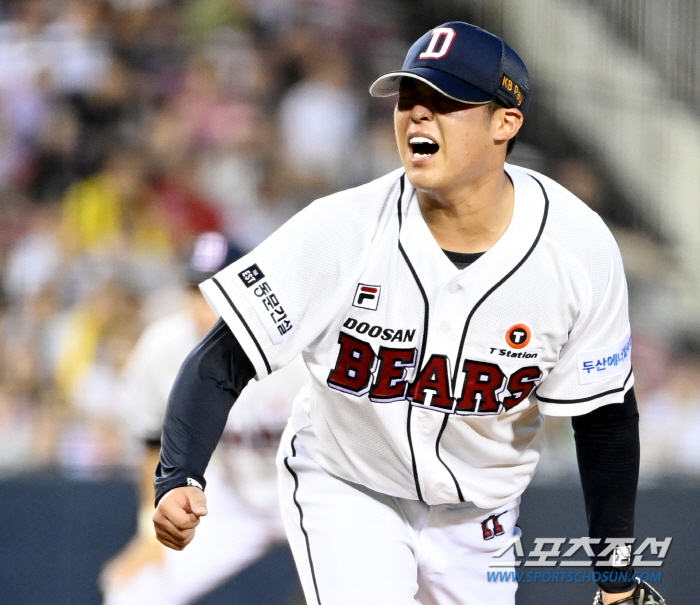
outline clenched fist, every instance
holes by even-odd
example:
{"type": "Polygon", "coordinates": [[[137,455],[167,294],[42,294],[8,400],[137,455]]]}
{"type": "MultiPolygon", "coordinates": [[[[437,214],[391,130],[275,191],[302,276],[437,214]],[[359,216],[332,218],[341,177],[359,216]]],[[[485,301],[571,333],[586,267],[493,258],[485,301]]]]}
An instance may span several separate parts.
{"type": "Polygon", "coordinates": [[[161,499],[153,516],[153,521],[157,539],[164,545],[175,550],[181,550],[194,539],[195,529],[200,522],[200,517],[207,515],[206,497],[203,491],[195,487],[187,486],[172,489],[161,499]]]}

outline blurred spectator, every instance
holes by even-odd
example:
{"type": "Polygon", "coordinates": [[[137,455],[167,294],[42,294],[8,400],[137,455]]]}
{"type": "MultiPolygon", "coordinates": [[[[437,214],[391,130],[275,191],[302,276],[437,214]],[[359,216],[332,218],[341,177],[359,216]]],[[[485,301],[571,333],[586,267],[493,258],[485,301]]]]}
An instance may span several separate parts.
{"type": "Polygon", "coordinates": [[[209,231],[220,231],[223,227],[222,219],[219,210],[196,191],[196,166],[191,156],[184,156],[179,163],[167,168],[156,177],[152,185],[154,199],[166,217],[169,230],[169,237],[178,252],[184,254],[191,246],[196,235],[209,231]]]}
{"type": "Polygon", "coordinates": [[[37,326],[40,322],[38,317],[39,313],[28,313],[23,316],[13,314],[7,300],[3,299],[0,304],[0,472],[36,463],[38,457],[37,428],[40,413],[39,406],[39,395],[42,384],[37,356],[37,326]]]}
{"type": "Polygon", "coordinates": [[[111,61],[106,71],[104,79],[90,90],[74,92],[67,97],[79,119],[80,126],[77,142],[77,161],[81,176],[88,176],[102,167],[106,159],[119,141],[127,138],[129,125],[133,115],[129,114],[133,110],[130,86],[131,76],[129,69],[123,62],[116,60],[111,61]]]}
{"type": "Polygon", "coordinates": [[[377,178],[401,167],[401,162],[396,153],[396,142],[393,124],[389,121],[385,119],[373,121],[369,127],[366,137],[366,142],[363,148],[362,156],[365,164],[364,170],[370,178],[377,178]]]}
{"type": "Polygon", "coordinates": [[[694,339],[682,338],[675,344],[673,353],[666,368],[666,382],[647,394],[640,407],[640,440],[642,444],[641,471],[646,478],[674,475],[700,477],[700,347],[694,339]]]}
{"type": "Polygon", "coordinates": [[[347,57],[340,49],[316,37],[306,50],[307,54],[302,57],[302,79],[288,90],[282,98],[279,111],[281,139],[285,160],[301,183],[320,192],[335,190],[354,184],[357,178],[356,168],[360,151],[358,133],[364,110],[364,103],[351,87],[352,73],[347,57]]]}
{"type": "Polygon", "coordinates": [[[610,202],[604,194],[603,183],[591,163],[581,157],[572,157],[561,159],[557,164],[555,180],[583,201],[597,213],[605,215],[607,209],[605,204],[610,202]]]}
{"type": "Polygon", "coordinates": [[[58,92],[65,93],[89,92],[99,88],[109,75],[111,53],[103,23],[105,5],[102,0],[65,0],[62,10],[56,14],[56,19],[45,27],[41,35],[41,44],[46,65],[51,72],[53,85],[58,92]]]}
{"type": "Polygon", "coordinates": [[[4,188],[17,184],[21,179],[21,174],[23,169],[29,161],[30,151],[27,146],[23,144],[21,140],[12,134],[0,115],[0,188],[4,188]]]}
{"type": "Polygon", "coordinates": [[[200,193],[217,204],[223,216],[226,229],[230,231],[240,216],[244,215],[257,204],[260,181],[260,156],[266,131],[258,109],[250,99],[236,95],[234,90],[228,89],[216,64],[203,54],[194,57],[185,75],[183,90],[173,101],[173,116],[181,125],[177,131],[190,149],[198,152],[197,170],[195,184],[200,193]]]}
{"type": "Polygon", "coordinates": [[[140,327],[139,300],[135,292],[125,284],[114,281],[102,284],[94,289],[92,295],[57,319],[57,327],[62,333],[55,363],[55,368],[57,384],[64,397],[77,403],[85,412],[108,415],[115,413],[109,401],[105,401],[100,397],[92,397],[84,393],[86,380],[92,379],[91,373],[96,371],[98,364],[118,370],[123,361],[124,337],[128,348],[128,338],[134,339],[140,327]]]}
{"type": "Polygon", "coordinates": [[[36,138],[36,148],[32,155],[26,177],[27,192],[35,203],[55,203],[61,199],[70,185],[79,179],[80,156],[77,150],[80,125],[78,115],[66,104],[56,102],[36,138]]]}
{"type": "Polygon", "coordinates": [[[70,413],[65,401],[54,388],[51,325],[59,310],[59,299],[55,287],[50,282],[36,292],[26,291],[10,305],[3,305],[0,317],[0,435],[0,472],[16,469],[30,468],[43,464],[53,465],[57,459],[57,445],[70,413]]]}
{"type": "Polygon", "coordinates": [[[578,156],[563,158],[555,164],[555,179],[563,186],[569,189],[603,218],[615,237],[621,252],[628,284],[631,322],[645,336],[661,338],[673,325],[672,280],[676,271],[676,263],[667,245],[639,229],[626,218],[622,202],[606,184],[599,171],[589,160],[578,156]]]}
{"type": "Polygon", "coordinates": [[[44,61],[46,57],[40,50],[40,45],[41,34],[50,17],[50,9],[48,0],[28,0],[15,3],[14,10],[10,14],[10,18],[0,23],[0,89],[4,95],[16,91],[25,91],[35,86],[39,75],[45,67],[44,61]]]}
{"type": "Polygon", "coordinates": [[[302,206],[291,194],[288,185],[289,181],[292,177],[284,165],[272,164],[265,169],[259,189],[258,203],[245,214],[236,216],[235,224],[230,228],[235,240],[246,250],[253,249],[291,217],[302,206]]]}
{"type": "Polygon", "coordinates": [[[58,394],[71,406],[72,414],[67,424],[57,453],[60,463],[71,471],[94,473],[107,467],[123,465],[127,462],[124,433],[118,429],[117,377],[141,328],[138,296],[128,285],[113,280],[96,287],[89,298],[55,318],[51,327],[55,344],[53,364],[58,394]]]}
{"type": "Polygon", "coordinates": [[[61,243],[57,227],[59,223],[59,214],[57,205],[46,205],[28,209],[29,227],[27,231],[9,252],[4,277],[4,290],[9,299],[16,302],[35,297],[48,285],[56,279],[61,267],[61,243]]]}
{"type": "Polygon", "coordinates": [[[159,209],[148,194],[146,173],[142,158],[133,150],[124,148],[112,151],[103,171],[73,185],[65,195],[63,205],[64,242],[71,255],[96,255],[119,252],[167,257],[172,251],[170,238],[159,209]]]}

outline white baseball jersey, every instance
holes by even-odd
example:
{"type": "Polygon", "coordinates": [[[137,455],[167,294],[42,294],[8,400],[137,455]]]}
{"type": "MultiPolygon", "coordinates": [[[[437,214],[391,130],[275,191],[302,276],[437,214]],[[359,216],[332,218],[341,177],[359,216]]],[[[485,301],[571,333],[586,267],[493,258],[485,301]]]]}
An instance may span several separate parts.
{"type": "Polygon", "coordinates": [[[505,165],[515,189],[514,217],[501,239],[470,266],[459,271],[438,246],[422,216],[415,192],[401,169],[366,185],[318,200],[290,220],[260,246],[201,286],[212,307],[226,320],[262,378],[302,353],[312,376],[312,385],[297,397],[293,415],[294,430],[314,460],[329,473],[388,495],[421,500],[429,504],[472,502],[483,510],[501,506],[519,496],[529,483],[539,457],[542,415],[577,415],[622,399],[632,384],[627,294],[621,259],[614,239],[599,217],[574,196],[548,178],[521,168],[505,165]]]}

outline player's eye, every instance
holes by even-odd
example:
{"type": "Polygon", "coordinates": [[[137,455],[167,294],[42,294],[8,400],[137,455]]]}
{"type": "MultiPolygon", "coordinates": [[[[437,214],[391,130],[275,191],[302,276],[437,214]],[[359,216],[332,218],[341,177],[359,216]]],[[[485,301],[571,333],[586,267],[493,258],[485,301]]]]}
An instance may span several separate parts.
{"type": "Polygon", "coordinates": [[[408,93],[400,93],[397,104],[397,108],[400,110],[409,110],[413,108],[417,103],[416,95],[408,93]]]}
{"type": "Polygon", "coordinates": [[[464,103],[441,95],[434,101],[434,110],[436,113],[445,114],[470,108],[476,105],[464,103]]]}

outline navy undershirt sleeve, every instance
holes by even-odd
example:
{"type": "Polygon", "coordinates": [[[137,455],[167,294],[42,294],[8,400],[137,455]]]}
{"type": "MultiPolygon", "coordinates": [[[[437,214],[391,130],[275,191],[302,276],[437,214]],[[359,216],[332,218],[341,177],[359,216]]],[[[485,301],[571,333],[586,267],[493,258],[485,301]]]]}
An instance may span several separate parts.
{"type": "Polygon", "coordinates": [[[170,490],[176,487],[188,485],[188,478],[205,487],[204,472],[223,432],[231,408],[245,386],[256,373],[252,364],[235,337],[223,320],[219,321],[189,355],[182,365],[170,394],[162,431],[160,460],[154,476],[156,503],[170,490]]]}
{"type": "MultiPolygon", "coordinates": [[[[578,463],[583,491],[590,538],[600,538],[601,543],[592,547],[596,556],[604,549],[606,538],[630,538],[634,536],[634,516],[639,470],[640,453],[637,404],[634,391],[630,389],[625,396],[623,403],[606,405],[587,414],[572,418],[578,463]]],[[[595,570],[601,573],[606,572],[610,581],[599,581],[598,585],[607,592],[625,592],[635,586],[632,580],[633,570],[631,566],[619,568],[599,565],[600,561],[610,559],[607,555],[602,559],[594,558],[595,570]],[[621,575],[626,572],[626,581],[621,575]]]]}

